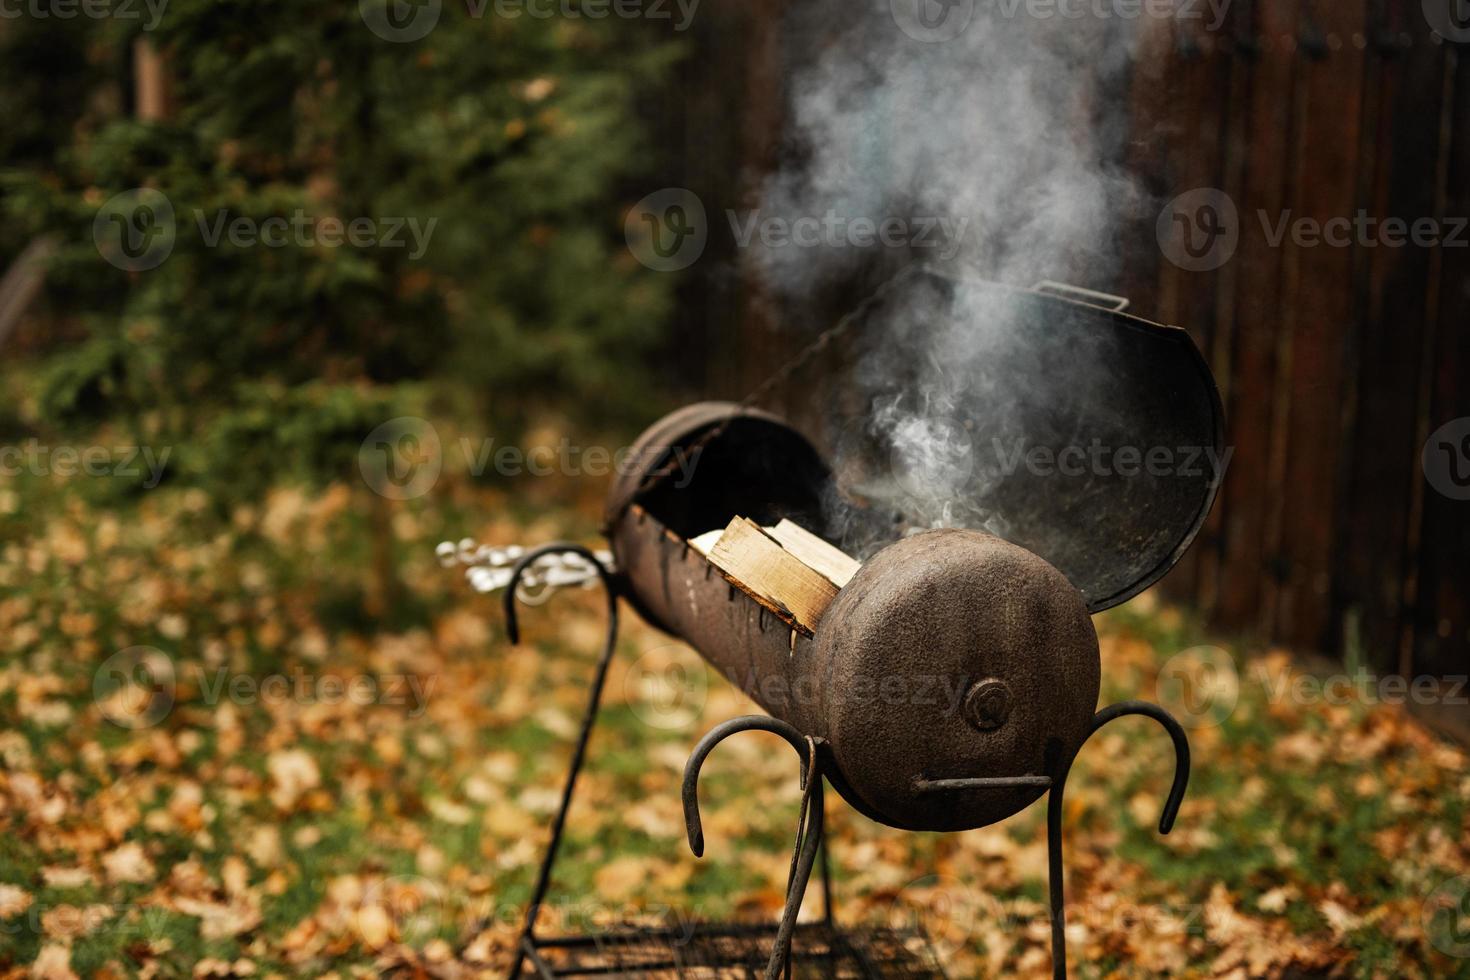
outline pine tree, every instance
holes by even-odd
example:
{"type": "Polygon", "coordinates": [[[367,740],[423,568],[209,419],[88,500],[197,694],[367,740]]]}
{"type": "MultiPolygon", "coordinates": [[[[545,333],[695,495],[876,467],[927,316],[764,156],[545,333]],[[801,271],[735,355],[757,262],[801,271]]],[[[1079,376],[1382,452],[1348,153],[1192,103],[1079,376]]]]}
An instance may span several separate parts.
{"type": "Polygon", "coordinates": [[[653,162],[635,111],[641,94],[660,83],[680,53],[668,34],[628,21],[497,16],[496,7],[430,3],[418,11],[439,9],[438,25],[417,40],[389,40],[402,0],[364,0],[359,4],[304,4],[296,0],[171,0],[149,31],[145,4],[138,19],[17,20],[0,29],[0,108],[8,122],[0,141],[4,217],[0,257],[12,257],[39,234],[58,235],[44,306],[50,351],[42,367],[42,413],[50,424],[73,425],[104,417],[132,419],[148,438],[182,440],[186,470],[223,474],[239,490],[244,475],[289,459],[309,470],[338,467],[329,446],[348,446],[383,419],[404,386],[482,393],[481,411],[512,419],[535,391],[603,410],[644,390],[637,365],[668,314],[673,278],[641,267],[622,246],[622,189],[653,162]],[[171,109],[162,119],[137,119],[130,93],[135,42],[141,37],[167,60],[171,109]],[[354,219],[368,219],[359,243],[322,244],[349,233],[354,219]]]}

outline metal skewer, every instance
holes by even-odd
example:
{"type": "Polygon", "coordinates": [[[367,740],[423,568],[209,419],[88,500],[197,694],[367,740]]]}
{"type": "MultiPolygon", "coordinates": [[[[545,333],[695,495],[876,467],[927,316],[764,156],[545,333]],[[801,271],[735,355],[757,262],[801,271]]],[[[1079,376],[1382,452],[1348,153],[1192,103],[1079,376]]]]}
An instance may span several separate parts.
{"type": "MultiPolygon", "coordinates": [[[[468,537],[456,542],[444,541],[435,549],[441,566],[447,568],[463,567],[470,586],[479,594],[492,594],[510,587],[515,567],[528,552],[521,546],[498,547],[481,544],[468,537]]],[[[516,597],[524,604],[532,606],[543,604],[557,591],[568,588],[590,588],[599,581],[600,569],[575,552],[560,552],[539,556],[516,582],[516,597]]],[[[611,551],[593,551],[594,558],[610,570],[615,564],[611,551]]]]}

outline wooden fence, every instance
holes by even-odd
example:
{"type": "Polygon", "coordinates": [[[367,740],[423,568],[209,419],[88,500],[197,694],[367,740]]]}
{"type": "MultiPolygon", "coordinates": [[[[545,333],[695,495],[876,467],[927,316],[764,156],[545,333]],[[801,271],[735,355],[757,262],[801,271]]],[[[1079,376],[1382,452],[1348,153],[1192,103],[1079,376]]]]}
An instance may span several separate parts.
{"type": "Polygon", "coordinates": [[[1470,46],[1438,39],[1419,0],[1258,0],[1235,5],[1222,32],[1176,29],[1140,60],[1133,79],[1136,166],[1164,202],[1193,188],[1219,188],[1237,205],[1239,237],[1233,258],[1216,271],[1188,272],[1163,257],[1156,241],[1137,241],[1127,288],[1143,315],[1188,326],[1212,363],[1224,396],[1234,460],[1207,530],[1167,586],[1225,628],[1303,649],[1357,655],[1373,670],[1439,676],[1470,673],[1470,505],[1432,487],[1420,458],[1432,432],[1470,412],[1470,232],[1470,46]],[[1431,219],[1448,241],[1435,248],[1390,243],[1382,221],[1431,219]],[[1344,217],[1355,222],[1344,246],[1276,233],[1303,218],[1321,224],[1344,217]]]}

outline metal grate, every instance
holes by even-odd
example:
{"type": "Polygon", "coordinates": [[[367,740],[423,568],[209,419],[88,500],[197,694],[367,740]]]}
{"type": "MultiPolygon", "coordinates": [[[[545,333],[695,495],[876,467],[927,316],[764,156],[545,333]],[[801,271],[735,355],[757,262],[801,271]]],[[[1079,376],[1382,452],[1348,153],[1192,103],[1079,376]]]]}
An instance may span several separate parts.
{"type": "MultiPolygon", "coordinates": [[[[631,977],[673,980],[750,980],[764,976],[776,933],[776,925],[698,924],[684,930],[627,928],[596,935],[533,939],[524,947],[529,967],[543,978],[584,977],[631,977]]],[[[831,980],[877,980],[881,978],[946,978],[926,937],[920,932],[883,929],[844,931],[822,923],[800,924],[793,935],[789,977],[831,980]]]]}

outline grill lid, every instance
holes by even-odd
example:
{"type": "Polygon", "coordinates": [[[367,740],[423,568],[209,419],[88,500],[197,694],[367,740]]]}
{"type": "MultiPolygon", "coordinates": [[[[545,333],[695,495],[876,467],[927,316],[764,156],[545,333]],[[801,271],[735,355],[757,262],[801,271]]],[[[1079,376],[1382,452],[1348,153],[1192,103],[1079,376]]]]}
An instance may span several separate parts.
{"type": "Polygon", "coordinates": [[[826,380],[806,385],[788,408],[833,465],[841,494],[828,509],[827,534],[851,553],[866,558],[912,527],[951,526],[988,531],[1038,554],[1063,572],[1096,612],[1124,602],[1155,582],[1177,563],[1204,523],[1227,465],[1219,391],[1204,360],[1187,333],[1087,302],[980,281],[954,279],[926,270],[872,306],[820,372],[826,380]]]}

